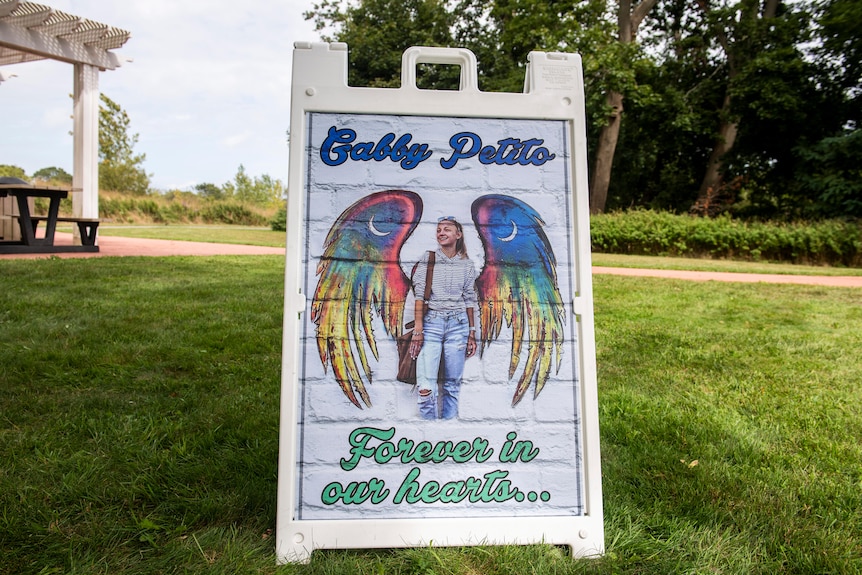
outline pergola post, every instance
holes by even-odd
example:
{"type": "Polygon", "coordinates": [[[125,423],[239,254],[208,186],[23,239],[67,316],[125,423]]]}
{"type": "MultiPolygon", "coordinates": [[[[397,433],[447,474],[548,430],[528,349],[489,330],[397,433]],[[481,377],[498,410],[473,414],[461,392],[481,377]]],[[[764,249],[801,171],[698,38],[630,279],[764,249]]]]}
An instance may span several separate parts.
{"type": "MultiPolygon", "coordinates": [[[[73,130],[74,140],[73,183],[72,196],[74,217],[99,218],[98,153],[99,103],[100,97],[98,85],[98,68],[87,64],[75,63],[74,68],[74,121],[73,130]]],[[[75,244],[80,244],[78,229],[75,229],[75,244]]]]}
{"type": "MultiPolygon", "coordinates": [[[[72,195],[73,217],[97,219],[99,215],[98,154],[100,93],[98,83],[100,71],[113,70],[121,66],[122,61],[112,50],[122,47],[131,35],[127,31],[82,17],[66,13],[38,3],[24,0],[0,0],[0,66],[46,59],[52,59],[74,65],[73,111],[73,129],[74,145],[72,195]]],[[[74,244],[81,244],[78,228],[74,227],[74,244]]],[[[4,81],[15,74],[1,73],[0,81],[4,81]]]]}

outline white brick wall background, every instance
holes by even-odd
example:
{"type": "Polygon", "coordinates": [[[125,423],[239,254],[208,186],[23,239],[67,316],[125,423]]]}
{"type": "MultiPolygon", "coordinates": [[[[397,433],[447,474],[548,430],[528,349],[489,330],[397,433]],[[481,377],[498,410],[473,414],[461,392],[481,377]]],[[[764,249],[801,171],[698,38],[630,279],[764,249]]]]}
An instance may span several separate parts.
{"type": "Polygon", "coordinates": [[[553,371],[541,394],[533,400],[533,383],[519,405],[511,407],[513,393],[529,350],[525,340],[517,373],[508,380],[512,331],[505,326],[501,337],[466,363],[458,421],[420,421],[412,387],[394,380],[397,350],[376,317],[374,331],[380,355],[376,361],[368,349],[374,381],[367,386],[374,407],[359,410],[344,396],[330,371],[323,372],[315,340],[315,326],[307,319],[301,346],[301,412],[298,519],[502,516],[583,514],[584,506],[574,316],[571,312],[574,254],[570,248],[573,234],[567,187],[569,163],[565,122],[314,114],[307,137],[308,185],[305,193],[307,222],[304,292],[312,295],[317,282],[316,269],[325,238],[336,218],[349,206],[366,195],[388,189],[403,189],[418,193],[425,204],[421,223],[401,251],[402,267],[406,274],[424,250],[436,248],[434,233],[438,216],[455,215],[464,225],[468,251],[480,273],[484,262],[481,243],[470,218],[470,205],[479,196],[492,193],[516,196],[541,213],[557,260],[558,285],[566,308],[562,362],[559,373],[553,371]],[[338,460],[349,455],[351,430],[365,426],[381,429],[396,428],[395,437],[419,441],[473,441],[477,436],[488,440],[495,454],[485,463],[422,463],[419,483],[461,481],[497,470],[507,471],[512,485],[526,494],[550,493],[550,501],[487,503],[394,504],[393,496],[414,465],[394,460],[381,465],[366,459],[352,471],[341,470],[338,460]],[[414,135],[411,143],[429,143],[433,156],[411,171],[392,161],[347,162],[334,168],[320,162],[319,149],[330,126],[355,129],[358,141],[376,141],[386,133],[414,135]],[[460,161],[453,169],[443,170],[438,161],[450,155],[449,138],[458,131],[476,132],[488,146],[505,137],[541,138],[557,158],[540,166],[484,166],[475,158],[460,161]],[[320,495],[331,482],[346,484],[381,479],[390,495],[378,504],[322,504],[320,495]],[[516,432],[520,441],[530,441],[541,451],[531,462],[502,463],[497,458],[509,432],[516,432]]]}

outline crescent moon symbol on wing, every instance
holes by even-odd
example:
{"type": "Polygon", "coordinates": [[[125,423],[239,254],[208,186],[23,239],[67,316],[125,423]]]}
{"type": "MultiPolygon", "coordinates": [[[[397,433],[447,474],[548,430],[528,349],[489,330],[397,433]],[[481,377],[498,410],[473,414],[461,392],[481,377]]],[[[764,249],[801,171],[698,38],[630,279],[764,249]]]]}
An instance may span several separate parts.
{"type": "Polygon", "coordinates": [[[392,232],[383,232],[379,230],[374,226],[373,222],[374,216],[371,216],[368,223],[369,230],[375,235],[381,237],[389,235],[392,232]]]}
{"type": "Polygon", "coordinates": [[[512,224],[513,228],[512,233],[508,236],[504,238],[499,238],[501,241],[506,242],[512,241],[516,236],[518,232],[517,224],[512,220],[512,224]]]}

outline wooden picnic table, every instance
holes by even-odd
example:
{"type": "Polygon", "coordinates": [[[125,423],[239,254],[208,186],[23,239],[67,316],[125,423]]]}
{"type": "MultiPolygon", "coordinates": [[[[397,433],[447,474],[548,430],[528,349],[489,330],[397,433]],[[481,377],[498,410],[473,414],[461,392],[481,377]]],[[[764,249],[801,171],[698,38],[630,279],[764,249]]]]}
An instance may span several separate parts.
{"type": "Polygon", "coordinates": [[[22,183],[11,184],[0,184],[0,197],[12,196],[16,198],[19,211],[17,217],[21,232],[21,239],[16,241],[0,241],[0,253],[44,253],[67,252],[93,252],[99,249],[95,242],[98,219],[82,218],[59,218],[60,201],[68,196],[70,190],[49,186],[41,186],[22,183]],[[58,221],[70,221],[78,224],[83,245],[66,245],[58,246],[54,244],[56,226],[58,221]],[[44,216],[31,214],[28,198],[49,198],[48,214],[44,216]],[[40,221],[46,221],[45,235],[39,239],[35,236],[40,221]]]}

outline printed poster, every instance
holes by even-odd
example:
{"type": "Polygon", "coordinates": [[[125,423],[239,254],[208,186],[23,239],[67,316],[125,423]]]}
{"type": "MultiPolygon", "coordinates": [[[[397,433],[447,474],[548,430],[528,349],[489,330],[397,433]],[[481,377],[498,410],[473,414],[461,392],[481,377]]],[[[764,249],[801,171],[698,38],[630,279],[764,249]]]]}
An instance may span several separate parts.
{"type": "MultiPolygon", "coordinates": [[[[295,520],[322,520],[579,516],[586,514],[576,318],[572,309],[575,266],[570,124],[560,120],[487,119],[409,115],[311,113],[306,116],[304,189],[290,192],[304,194],[303,292],[307,298],[300,343],[295,520]],[[437,397],[441,402],[448,384],[448,418],[426,419],[419,409],[419,387],[395,380],[398,358],[396,339],[414,317],[415,296],[410,283],[416,265],[429,250],[437,251],[439,220],[459,222],[464,250],[474,271],[476,353],[469,358],[465,347],[440,345],[458,378],[438,372],[437,397]]],[[[438,261],[433,273],[460,286],[465,279],[438,261]]]]}

